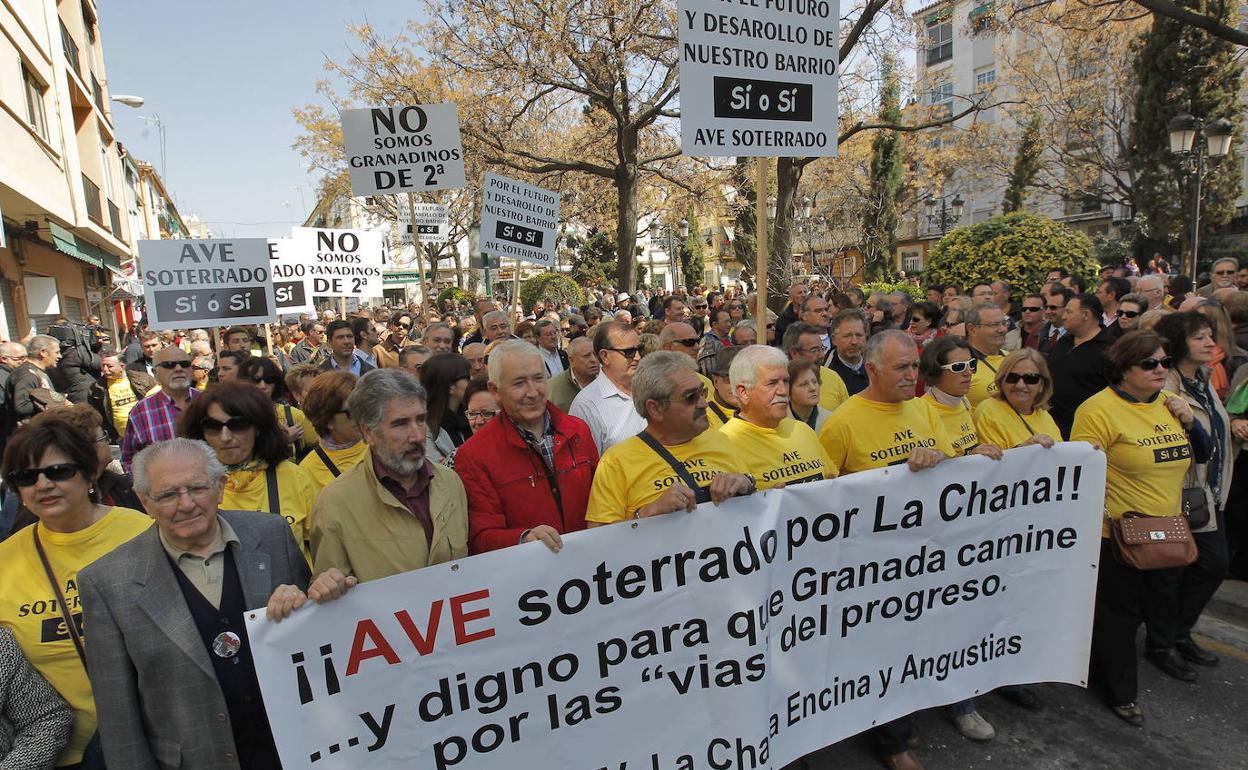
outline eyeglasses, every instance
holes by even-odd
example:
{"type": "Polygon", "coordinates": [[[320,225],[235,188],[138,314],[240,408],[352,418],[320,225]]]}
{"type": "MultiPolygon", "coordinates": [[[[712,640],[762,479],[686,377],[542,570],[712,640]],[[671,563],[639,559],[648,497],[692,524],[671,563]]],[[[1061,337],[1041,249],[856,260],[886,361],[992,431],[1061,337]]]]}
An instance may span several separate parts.
{"type": "Polygon", "coordinates": [[[1063,310],[1065,306],[1064,305],[1060,305],[1046,304],[1046,308],[1051,311],[1063,310]]]}
{"type": "Polygon", "coordinates": [[[497,411],[487,410],[481,410],[479,411],[468,411],[465,413],[467,418],[471,420],[478,419],[487,421],[493,418],[497,413],[497,411]]]}
{"type": "Polygon", "coordinates": [[[108,436],[101,430],[97,435],[95,439],[96,443],[108,444],[109,440],[108,436]]]}
{"type": "Polygon", "coordinates": [[[1023,306],[1021,309],[1022,312],[1040,312],[1044,310],[1043,306],[1039,307],[1031,306],[1023,306]]]}
{"type": "Polygon", "coordinates": [[[201,501],[215,491],[215,485],[205,482],[201,482],[163,491],[149,496],[149,501],[162,506],[168,505],[181,499],[183,494],[189,495],[194,501],[201,501]]]}
{"type": "Polygon", "coordinates": [[[200,423],[201,431],[205,434],[219,434],[223,429],[228,428],[231,433],[235,433],[245,431],[254,428],[254,423],[249,419],[242,417],[232,417],[223,422],[215,419],[205,417],[200,423]]]}
{"type": "Polygon", "coordinates": [[[631,360],[636,357],[640,357],[643,348],[639,346],[635,347],[623,348],[613,348],[609,347],[603,349],[615,352],[627,359],[631,360]]]}
{"type": "Polygon", "coordinates": [[[399,322],[398,327],[404,329],[408,329],[412,328],[410,323],[403,324],[405,323],[400,323],[399,322]]]}
{"type": "Polygon", "coordinates": [[[1224,275],[1231,276],[1236,274],[1237,270],[1220,270],[1214,272],[1214,275],[1224,275]]]}
{"type": "Polygon", "coordinates": [[[156,364],[157,367],[167,370],[173,370],[177,368],[189,369],[193,367],[189,360],[178,360],[176,361],[166,361],[156,364]]]}
{"type": "Polygon", "coordinates": [[[1027,385],[1039,385],[1045,378],[1040,373],[1024,373],[1010,372],[1003,377],[1006,384],[1014,385],[1021,381],[1027,385]]]}
{"type": "Polygon", "coordinates": [[[1142,370],[1149,371],[1155,370],[1159,366],[1164,369],[1171,369],[1173,365],[1173,357],[1167,356],[1159,359],[1155,358],[1146,358],[1135,365],[1142,370]]]}
{"type": "Polygon", "coordinates": [[[977,372],[978,362],[977,358],[966,361],[953,362],[941,365],[941,369],[949,371],[956,374],[960,374],[969,370],[972,373],[977,372]]]}
{"type": "Polygon", "coordinates": [[[821,344],[819,345],[813,346],[806,348],[797,348],[798,352],[810,355],[817,355],[827,353],[829,348],[821,344]]]}
{"type": "Polygon", "coordinates": [[[80,466],[74,463],[61,463],[48,466],[27,469],[15,472],[9,475],[9,481],[17,487],[30,487],[36,485],[41,474],[50,482],[60,482],[68,480],[81,471],[80,466]]]}
{"type": "Polygon", "coordinates": [[[695,337],[691,338],[686,338],[671,340],[675,343],[687,347],[696,347],[699,343],[698,338],[695,337]]]}
{"type": "Polygon", "coordinates": [[[1133,319],[1141,315],[1141,311],[1129,311],[1120,309],[1115,312],[1116,317],[1123,318],[1133,319]]]}
{"type": "Polygon", "coordinates": [[[708,398],[708,391],[705,385],[701,385],[695,388],[678,395],[675,395],[665,400],[670,401],[675,400],[686,405],[695,405],[700,400],[708,398]]]}

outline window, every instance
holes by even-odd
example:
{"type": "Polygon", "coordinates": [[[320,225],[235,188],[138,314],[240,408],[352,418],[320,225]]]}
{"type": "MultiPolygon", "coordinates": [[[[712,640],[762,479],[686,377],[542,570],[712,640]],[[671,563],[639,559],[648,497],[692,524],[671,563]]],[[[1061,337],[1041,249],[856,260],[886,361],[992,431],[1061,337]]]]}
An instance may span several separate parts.
{"type": "Polygon", "coordinates": [[[928,66],[951,59],[953,55],[953,28],[951,19],[946,18],[942,20],[934,20],[927,25],[927,31],[928,45],[926,62],[928,66]]]}
{"type": "Polygon", "coordinates": [[[931,106],[939,109],[943,108],[944,114],[951,114],[952,110],[953,90],[953,82],[947,82],[934,86],[929,92],[928,97],[928,101],[931,106]]]}
{"type": "Polygon", "coordinates": [[[904,250],[900,252],[902,268],[909,276],[923,272],[923,258],[921,250],[904,250]]]}
{"type": "Polygon", "coordinates": [[[25,64],[21,64],[21,70],[23,85],[27,105],[27,120],[31,127],[45,140],[49,139],[44,104],[44,95],[47,89],[34,75],[25,64]]]}
{"type": "Polygon", "coordinates": [[[995,69],[987,69],[976,73],[975,77],[976,91],[982,91],[987,90],[991,88],[995,82],[995,69]]]}

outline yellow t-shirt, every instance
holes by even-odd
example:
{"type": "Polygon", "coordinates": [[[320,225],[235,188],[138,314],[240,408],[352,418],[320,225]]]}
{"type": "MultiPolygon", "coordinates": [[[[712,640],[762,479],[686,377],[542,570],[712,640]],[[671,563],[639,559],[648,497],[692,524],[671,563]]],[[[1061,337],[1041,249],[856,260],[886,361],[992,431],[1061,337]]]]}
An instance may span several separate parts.
{"type": "Polygon", "coordinates": [[[835,412],[837,408],[847,400],[849,395],[843,380],[836,372],[826,367],[821,367],[820,374],[820,387],[819,406],[830,412],[835,412]]]}
{"type": "Polygon", "coordinates": [[[998,369],[1006,356],[998,354],[984,357],[979,357],[977,369],[973,376],[967,398],[970,402],[972,409],[976,408],[981,402],[997,393],[998,389],[995,380],[998,369]]]}
{"type": "MultiPolygon", "coordinates": [[[[56,598],[34,547],[32,525],[20,530],[0,544],[0,624],[10,628],[27,658],[69,703],[76,713],[70,743],[59,756],[57,766],[81,762],[83,750],[97,727],[96,712],[90,682],[63,620],[56,598]]],[[[78,571],[146,530],[153,522],[146,514],[128,508],[114,507],[91,526],[74,533],[59,533],[39,525],[39,537],[75,623],[82,629],[82,615],[77,584],[78,571]]],[[[90,644],[88,630],[84,635],[84,644],[90,644]]]]}
{"type": "Polygon", "coordinates": [[[296,407],[277,404],[275,410],[279,426],[288,426],[299,425],[303,427],[303,435],[297,445],[302,449],[309,450],[319,442],[319,437],[315,428],[302,410],[296,407]],[[286,408],[290,409],[292,419],[289,423],[286,418],[286,408]]]}
{"type": "Polygon", "coordinates": [[[929,389],[922,398],[932,409],[937,416],[945,433],[950,440],[954,456],[963,456],[976,448],[981,441],[970,409],[965,398],[961,399],[956,406],[948,406],[937,401],[929,389]]]}
{"type": "MultiPolygon", "coordinates": [[[[310,529],[310,516],[317,492],[306,473],[293,462],[283,461],[277,467],[278,499],[282,515],[290,526],[297,542],[311,564],[310,552],[307,545],[310,529]]],[[[227,510],[270,512],[265,466],[253,469],[235,471],[227,474],[221,508],[227,510]]]]}
{"type": "Polygon", "coordinates": [[[707,415],[710,430],[718,430],[737,413],[737,409],[723,404],[713,398],[708,401],[706,416],[707,415]]]}
{"type": "MultiPolygon", "coordinates": [[[[324,463],[317,452],[313,450],[299,463],[317,494],[334,479],[334,475],[324,463]]],[[[330,450],[326,449],[325,453],[337,468],[340,475],[344,473],[367,456],[369,446],[362,440],[344,449],[330,450]]]]}
{"type": "Polygon", "coordinates": [[[789,417],[784,418],[775,429],[761,427],[737,417],[728,421],[720,430],[720,438],[727,438],[727,449],[734,459],[734,467],[740,472],[753,474],[759,490],[764,490],[783,484],[794,484],[836,477],[838,466],[831,462],[819,443],[817,434],[807,425],[789,417]]]}
{"type": "Polygon", "coordinates": [[[1046,409],[1034,409],[1031,414],[1024,416],[1015,411],[1004,399],[994,397],[985,400],[976,409],[974,413],[975,426],[982,441],[994,444],[1003,449],[1016,447],[1024,443],[1034,434],[1045,434],[1057,441],[1062,441],[1062,436],[1060,430],[1046,409]]]}
{"type": "Polygon", "coordinates": [[[107,381],[108,394],[111,407],[114,427],[119,435],[125,434],[129,414],[139,399],[130,383],[129,379],[124,373],[119,379],[107,381]]]}
{"type": "Polygon", "coordinates": [[[845,474],[905,463],[913,449],[920,447],[936,449],[949,457],[955,455],[950,436],[944,431],[941,421],[928,403],[915,397],[899,403],[876,402],[857,394],[848,399],[826,422],[818,438],[831,460],[845,474]]]}
{"type": "MultiPolygon", "coordinates": [[[[1172,416],[1164,403],[1171,394],[1163,391],[1150,403],[1131,402],[1121,397],[1110,387],[1088,398],[1076,411],[1069,440],[1089,442],[1100,446],[1107,455],[1107,473],[1105,506],[1109,517],[1120,518],[1127,510],[1154,516],[1172,516],[1180,513],[1183,481],[1191,461],[1190,442],[1180,422],[1172,416]]],[[[1103,527],[1102,537],[1109,537],[1108,524],[1103,527]]]]}
{"type": "MultiPolygon", "coordinates": [[[[680,482],[679,477],[667,462],[636,435],[609,448],[601,458],[595,472],[587,509],[586,521],[602,523],[612,523],[626,519],[640,508],[656,500],[672,485],[680,482]]],[[[738,463],[729,452],[723,437],[718,431],[708,429],[689,442],[665,447],[671,455],[684,464],[699,486],[708,486],[714,476],[722,472],[737,472],[738,463]]]]}

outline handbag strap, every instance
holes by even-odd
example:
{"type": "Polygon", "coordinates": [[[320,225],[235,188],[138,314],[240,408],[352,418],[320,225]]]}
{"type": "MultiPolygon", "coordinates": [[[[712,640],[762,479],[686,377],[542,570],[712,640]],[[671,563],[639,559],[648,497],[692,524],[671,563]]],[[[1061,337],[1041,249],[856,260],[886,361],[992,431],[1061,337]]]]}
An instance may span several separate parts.
{"type": "Polygon", "coordinates": [[[62,618],[66,624],[68,632],[82,664],[86,668],[85,650],[79,631],[69,611],[58,581],[47,557],[38,534],[39,525],[37,521],[31,528],[33,541],[36,551],[50,585],[54,592],[62,618]]]}
{"type": "Polygon", "coordinates": [[[1007,399],[1006,402],[1018,417],[1032,437],[1036,434],[1030,425],[1016,408],[1007,399]]]}
{"type": "Polygon", "coordinates": [[[271,464],[265,471],[266,484],[269,506],[269,512],[275,514],[281,514],[280,499],[276,466],[271,464]]]}
{"type": "Polygon", "coordinates": [[[722,409],[714,400],[708,400],[707,405],[716,415],[722,422],[728,422],[729,418],[727,414],[722,409]]]}
{"type": "Polygon", "coordinates": [[[335,464],[330,458],[322,446],[318,443],[313,449],[325,466],[335,478],[340,476],[341,472],[335,464]]]}
{"type": "Polygon", "coordinates": [[[695,492],[697,503],[710,502],[710,493],[708,488],[698,485],[696,481],[685,466],[672,455],[660,442],[645,430],[636,435],[668,464],[681,480],[695,492]]]}

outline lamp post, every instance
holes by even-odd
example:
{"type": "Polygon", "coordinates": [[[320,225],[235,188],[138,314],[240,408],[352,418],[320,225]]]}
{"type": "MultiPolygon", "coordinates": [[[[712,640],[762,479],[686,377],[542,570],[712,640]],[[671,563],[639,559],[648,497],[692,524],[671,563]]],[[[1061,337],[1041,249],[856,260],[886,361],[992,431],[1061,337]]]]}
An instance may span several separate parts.
{"type": "Polygon", "coordinates": [[[938,227],[942,238],[947,232],[949,227],[956,224],[960,219],[963,212],[964,202],[960,194],[955,193],[951,199],[947,196],[941,196],[937,197],[929,195],[924,203],[928,211],[926,216],[929,228],[938,227]],[[936,210],[937,199],[941,207],[937,214],[936,210]]]}
{"type": "MultiPolygon", "coordinates": [[[[676,238],[677,230],[671,226],[663,225],[657,220],[653,220],[649,227],[651,242],[664,242],[669,261],[669,272],[672,282],[672,292],[680,283],[678,271],[679,264],[676,251],[676,238]]],[[[688,221],[682,219],[679,224],[681,240],[688,236],[689,228],[688,221]]],[[[651,251],[649,256],[650,270],[649,282],[654,283],[653,260],[653,252],[651,251]]]]}
{"type": "Polygon", "coordinates": [[[158,132],[161,161],[161,168],[160,172],[166,190],[170,189],[167,173],[166,152],[166,143],[165,124],[157,113],[153,113],[153,116],[138,116],[139,119],[156,127],[158,132]]]}
{"type": "Polygon", "coordinates": [[[798,231],[805,235],[810,256],[810,269],[811,275],[817,275],[816,262],[816,256],[813,237],[813,226],[811,221],[813,212],[813,200],[808,196],[803,196],[798,207],[794,213],[798,223],[798,231]]]}
{"type": "Polygon", "coordinates": [[[1212,168],[1211,162],[1218,161],[1229,153],[1233,137],[1233,126],[1228,120],[1220,118],[1206,124],[1203,120],[1181,111],[1168,124],[1170,151],[1180,157],[1180,168],[1194,176],[1194,192],[1191,243],[1191,278],[1195,284],[1198,268],[1198,253],[1203,181],[1212,168]],[[1203,142],[1196,141],[1199,135],[1204,138],[1203,142]]]}

